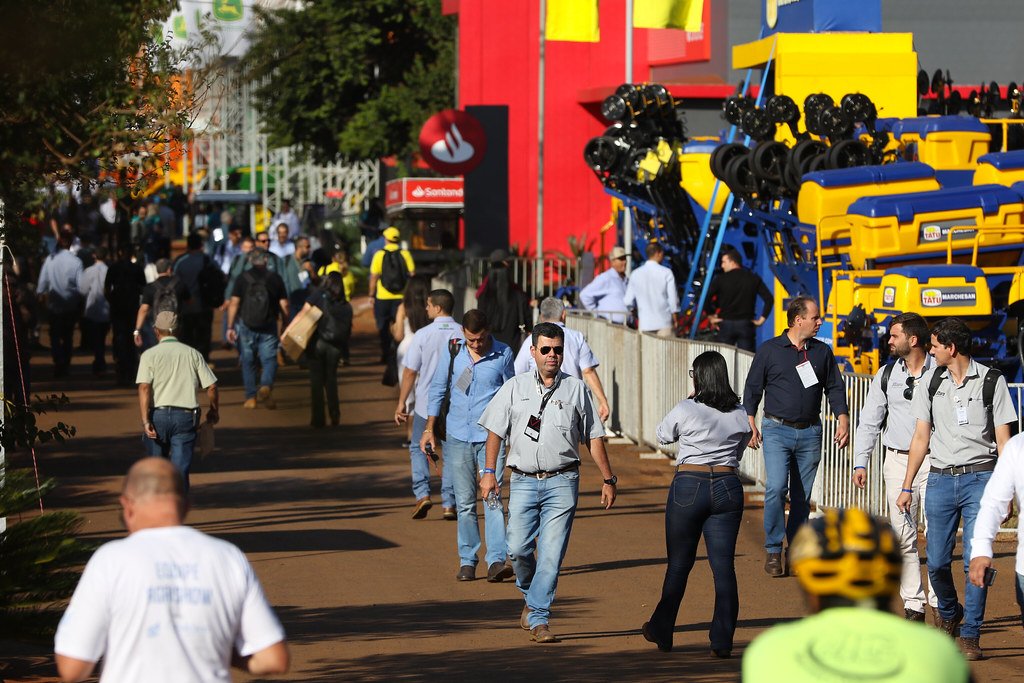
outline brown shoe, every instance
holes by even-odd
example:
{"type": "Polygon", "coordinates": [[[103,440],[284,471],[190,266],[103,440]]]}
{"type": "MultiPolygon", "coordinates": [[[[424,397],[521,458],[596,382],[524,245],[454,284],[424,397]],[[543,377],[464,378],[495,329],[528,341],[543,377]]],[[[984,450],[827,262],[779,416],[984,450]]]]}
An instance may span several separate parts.
{"type": "Polygon", "coordinates": [[[773,552],[767,554],[764,570],[770,577],[782,577],[784,574],[782,563],[781,552],[773,552]]]}
{"type": "Polygon", "coordinates": [[[909,608],[905,608],[905,619],[909,621],[921,622],[921,623],[925,622],[925,613],[914,610],[909,608]]]}
{"type": "Polygon", "coordinates": [[[413,519],[422,519],[426,517],[428,511],[432,506],[432,502],[429,497],[425,497],[418,500],[414,508],[413,519]]]}
{"type": "Polygon", "coordinates": [[[958,613],[953,619],[947,620],[938,615],[938,622],[937,627],[951,637],[956,637],[958,628],[963,618],[963,609],[958,607],[958,613]]]}
{"type": "Polygon", "coordinates": [[[524,605],[523,611],[522,611],[520,619],[520,625],[522,629],[527,631],[531,630],[529,624],[528,617],[529,619],[530,609],[528,605],[524,605]]]}
{"type": "Polygon", "coordinates": [[[488,572],[487,581],[493,583],[500,582],[505,579],[510,578],[513,574],[513,570],[511,566],[502,562],[496,562],[489,565],[488,572]]]}
{"type": "Polygon", "coordinates": [[[262,404],[268,409],[276,409],[276,403],[271,395],[273,389],[269,386],[262,386],[258,388],[257,397],[257,401],[262,404]]]}
{"type": "Polygon", "coordinates": [[[550,630],[547,624],[540,624],[532,629],[531,630],[531,640],[538,643],[555,643],[559,642],[558,638],[550,632],[550,630]]]}
{"type": "Polygon", "coordinates": [[[246,409],[255,409],[257,404],[256,398],[254,397],[252,398],[246,399],[242,406],[246,409]]]}
{"type": "Polygon", "coordinates": [[[959,640],[959,647],[965,659],[969,661],[976,661],[984,658],[983,652],[980,647],[978,638],[967,638],[961,637],[959,640]]]}
{"type": "Polygon", "coordinates": [[[455,507],[443,507],[443,519],[447,521],[453,521],[457,520],[457,513],[455,507]]]}
{"type": "Polygon", "coordinates": [[[467,581],[471,581],[475,580],[475,567],[470,565],[462,565],[456,577],[459,582],[467,581]]]}

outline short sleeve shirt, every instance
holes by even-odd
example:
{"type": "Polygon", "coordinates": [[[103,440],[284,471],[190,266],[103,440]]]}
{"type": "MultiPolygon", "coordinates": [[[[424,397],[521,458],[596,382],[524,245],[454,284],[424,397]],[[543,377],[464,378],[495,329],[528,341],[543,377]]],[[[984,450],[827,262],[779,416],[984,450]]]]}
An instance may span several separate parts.
{"type": "Polygon", "coordinates": [[[287,299],[287,291],[282,278],[276,273],[269,270],[260,271],[253,268],[244,272],[239,277],[232,292],[232,297],[239,297],[241,303],[239,309],[239,319],[241,319],[241,313],[247,290],[257,278],[263,278],[268,292],[270,304],[270,319],[258,328],[270,327],[274,325],[280,312],[278,301],[287,299]]]}
{"type": "MultiPolygon", "coordinates": [[[[577,330],[569,329],[564,324],[557,323],[564,331],[564,351],[562,360],[561,371],[578,378],[582,378],[582,372],[587,369],[596,368],[599,364],[597,359],[582,333],[577,330]]],[[[536,370],[536,363],[533,358],[530,350],[531,346],[530,340],[526,339],[522,344],[515,359],[515,372],[519,374],[536,370]]]]}
{"type": "MultiPolygon", "coordinates": [[[[997,453],[994,435],[987,435],[987,419],[983,399],[983,380],[989,368],[971,359],[962,385],[956,387],[946,368],[936,368],[924,374],[919,388],[915,390],[910,410],[914,418],[931,424],[933,429],[929,444],[931,465],[940,468],[980,464],[992,461],[997,453]],[[928,388],[935,372],[944,372],[945,376],[936,391],[930,406],[928,388]],[[961,407],[966,409],[967,424],[961,424],[958,414],[961,407]]],[[[1017,419],[1005,379],[1000,375],[996,385],[993,400],[993,425],[998,426],[1013,423],[1017,419]]]]}
{"type": "Polygon", "coordinates": [[[507,464],[523,472],[556,471],[579,461],[579,444],[604,435],[604,430],[590,393],[583,381],[561,372],[558,383],[546,389],[535,371],[517,375],[506,382],[490,402],[480,418],[479,425],[507,441],[507,464]],[[540,437],[535,441],[525,434],[530,417],[539,414],[541,418],[540,437]],[[551,393],[544,411],[540,413],[543,395],[551,393]]]}
{"type": "Polygon", "coordinates": [[[206,363],[200,352],[172,337],[166,337],[159,343],[141,354],[136,383],[152,385],[154,407],[175,407],[193,409],[199,406],[196,397],[197,388],[205,389],[216,382],[217,378],[206,363]]]}
{"type": "Polygon", "coordinates": [[[450,358],[448,343],[450,339],[463,339],[462,328],[449,316],[442,316],[433,320],[431,324],[417,331],[404,357],[403,362],[405,367],[418,373],[415,386],[415,413],[426,420],[429,401],[429,388],[442,358],[446,368],[450,358]]]}
{"type": "MultiPolygon", "coordinates": [[[[383,272],[383,261],[385,252],[399,250],[405,262],[410,274],[415,271],[415,265],[411,255],[406,250],[402,249],[396,244],[392,243],[387,243],[382,250],[378,250],[373,256],[370,267],[370,273],[379,277],[383,272]]],[[[377,281],[375,297],[378,299],[385,300],[397,300],[403,298],[403,293],[399,292],[395,293],[385,288],[380,280],[377,281]]]]}

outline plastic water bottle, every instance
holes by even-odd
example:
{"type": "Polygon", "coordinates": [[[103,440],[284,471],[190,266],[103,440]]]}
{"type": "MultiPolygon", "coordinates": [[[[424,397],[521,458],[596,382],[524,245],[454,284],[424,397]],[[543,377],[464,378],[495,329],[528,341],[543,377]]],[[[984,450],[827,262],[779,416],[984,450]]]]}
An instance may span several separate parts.
{"type": "Polygon", "coordinates": [[[501,507],[501,501],[499,496],[497,490],[492,489],[487,495],[484,500],[487,507],[493,510],[495,510],[501,507]]]}

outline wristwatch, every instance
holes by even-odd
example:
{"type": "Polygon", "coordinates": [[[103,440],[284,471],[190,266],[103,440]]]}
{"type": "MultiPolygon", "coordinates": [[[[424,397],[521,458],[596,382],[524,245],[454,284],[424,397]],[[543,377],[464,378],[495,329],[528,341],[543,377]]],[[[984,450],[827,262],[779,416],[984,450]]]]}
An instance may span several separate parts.
{"type": "Polygon", "coordinates": [[[615,486],[616,485],[618,480],[616,475],[614,475],[609,479],[605,479],[603,480],[604,484],[609,485],[615,486]]]}

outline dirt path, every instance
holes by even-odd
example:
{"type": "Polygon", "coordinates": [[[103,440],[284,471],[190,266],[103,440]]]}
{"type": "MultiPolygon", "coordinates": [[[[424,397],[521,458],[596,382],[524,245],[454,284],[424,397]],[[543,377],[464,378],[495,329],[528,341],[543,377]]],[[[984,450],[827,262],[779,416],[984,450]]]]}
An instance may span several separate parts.
{"type": "MultiPolygon", "coordinates": [[[[707,636],[713,601],[711,574],[701,549],[681,611],[672,654],[661,654],[638,633],[658,598],[664,569],[663,506],[672,471],[667,461],[640,460],[634,447],[618,444],[610,448],[620,485],[619,502],[607,513],[598,505],[600,475],[585,457],[580,504],[550,623],[563,642],[539,647],[517,625],[522,602],[513,584],[457,583],[456,524],[441,520],[439,504],[424,521],[411,521],[408,452],[400,446],[404,433],[389,422],[397,392],[381,385],[368,313],[356,319],[362,333],[354,341],[352,366],[341,370],[342,424],[338,429],[310,429],[307,375],[294,365],[281,370],[276,393],[279,410],[243,411],[240,374],[229,351],[214,354],[222,391],[222,422],[217,431],[218,452],[194,467],[190,524],[234,543],[247,552],[286,629],[293,655],[293,673],[281,680],[324,681],[504,681],[530,677],[546,681],[736,681],[740,659],[719,660],[709,655],[707,636]]],[[[41,472],[62,482],[46,502],[49,509],[75,508],[86,517],[85,536],[97,542],[121,536],[115,496],[122,476],[139,451],[138,411],[134,392],[90,377],[85,357],[77,356],[71,379],[53,384],[45,351],[36,354],[34,392],[67,391],[73,408],[60,418],[78,426],[78,436],[64,447],[39,450],[41,472]]],[[[761,511],[752,507],[745,513],[736,560],[742,600],[736,654],[764,628],[804,613],[796,579],[768,579],[763,572],[761,511]]],[[[990,658],[975,665],[977,681],[1017,681],[1024,651],[1012,587],[1014,545],[1005,543],[997,550],[999,579],[990,597],[982,644],[990,658]]],[[[49,644],[0,643],[0,674],[8,681],[54,680],[49,644]]],[[[24,453],[10,458],[17,467],[30,464],[24,453]]]]}

